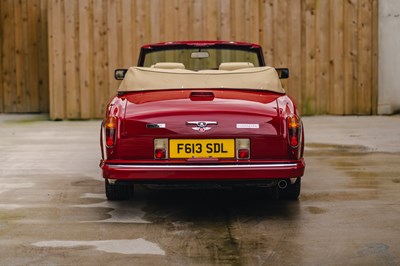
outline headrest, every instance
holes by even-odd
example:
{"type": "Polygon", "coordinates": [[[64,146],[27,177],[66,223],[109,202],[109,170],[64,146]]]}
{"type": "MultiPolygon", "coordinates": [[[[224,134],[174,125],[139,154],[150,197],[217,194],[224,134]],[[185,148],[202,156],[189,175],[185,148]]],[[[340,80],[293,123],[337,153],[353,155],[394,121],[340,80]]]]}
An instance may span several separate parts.
{"type": "Polygon", "coordinates": [[[159,62],[151,66],[153,68],[170,69],[185,69],[185,67],[183,63],[175,62],[159,62]]]}
{"type": "Polygon", "coordinates": [[[254,67],[254,64],[249,62],[224,62],[219,65],[219,70],[235,70],[239,69],[248,68],[254,67]]]}

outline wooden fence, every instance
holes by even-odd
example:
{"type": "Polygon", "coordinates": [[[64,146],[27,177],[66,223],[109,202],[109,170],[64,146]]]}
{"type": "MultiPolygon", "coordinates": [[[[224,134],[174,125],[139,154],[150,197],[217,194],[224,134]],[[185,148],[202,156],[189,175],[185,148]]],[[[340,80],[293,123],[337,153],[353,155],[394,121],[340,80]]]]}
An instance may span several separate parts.
{"type": "MultiPolygon", "coordinates": [[[[48,22],[50,113],[52,119],[73,119],[102,117],[108,99],[115,94],[118,84],[113,78],[113,69],[136,65],[140,46],[147,43],[178,40],[230,40],[260,43],[263,47],[267,64],[279,67],[289,67],[291,78],[284,84],[288,92],[297,102],[304,114],[375,114],[377,106],[377,44],[378,0],[107,0],[47,0],[32,0],[40,5],[40,9],[47,8],[48,22]]],[[[14,59],[3,55],[16,47],[3,40],[2,55],[3,67],[14,59]]],[[[10,87],[11,77],[3,76],[1,92],[9,98],[13,96],[10,87]]],[[[5,18],[3,8],[33,2],[26,0],[16,2],[9,0],[1,3],[3,21],[11,18],[5,18]]],[[[23,72],[30,70],[16,57],[17,86],[23,72]]],[[[3,34],[9,35],[11,30],[3,28],[3,34]]],[[[9,103],[4,96],[3,109],[9,103]]],[[[33,49],[29,43],[20,45],[33,49]]],[[[48,30],[43,25],[35,29],[48,30]]]]}
{"type": "Polygon", "coordinates": [[[0,0],[0,113],[33,112],[49,112],[48,51],[47,12],[47,0],[0,0]]]}

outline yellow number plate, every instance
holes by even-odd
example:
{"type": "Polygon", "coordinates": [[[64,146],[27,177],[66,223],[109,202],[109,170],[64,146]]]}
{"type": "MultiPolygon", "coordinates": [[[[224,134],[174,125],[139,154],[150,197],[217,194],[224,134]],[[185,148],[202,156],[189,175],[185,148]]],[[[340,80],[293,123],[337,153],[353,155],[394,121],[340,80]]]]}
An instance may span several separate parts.
{"type": "Polygon", "coordinates": [[[234,139],[169,139],[169,146],[170,158],[235,158],[235,148],[234,139]]]}

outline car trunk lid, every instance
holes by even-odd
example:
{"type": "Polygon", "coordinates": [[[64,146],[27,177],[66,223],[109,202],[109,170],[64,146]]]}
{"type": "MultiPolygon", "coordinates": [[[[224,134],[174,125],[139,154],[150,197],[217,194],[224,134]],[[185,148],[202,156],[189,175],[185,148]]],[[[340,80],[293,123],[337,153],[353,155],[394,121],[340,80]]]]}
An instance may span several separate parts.
{"type": "Polygon", "coordinates": [[[136,158],[153,158],[153,141],[158,138],[177,139],[224,139],[251,138],[253,159],[259,153],[272,156],[271,148],[275,150],[279,146],[282,150],[282,128],[277,107],[277,99],[281,94],[268,92],[218,89],[219,90],[174,90],[133,93],[125,95],[127,102],[125,117],[122,127],[121,137],[120,154],[125,157],[136,158]]]}

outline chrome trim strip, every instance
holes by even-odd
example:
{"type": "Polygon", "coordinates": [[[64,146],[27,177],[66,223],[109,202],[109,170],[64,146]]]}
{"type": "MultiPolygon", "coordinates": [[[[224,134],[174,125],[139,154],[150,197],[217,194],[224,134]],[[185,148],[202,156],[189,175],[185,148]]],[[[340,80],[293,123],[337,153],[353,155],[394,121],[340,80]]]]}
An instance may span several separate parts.
{"type": "Polygon", "coordinates": [[[113,168],[125,168],[138,169],[142,168],[165,169],[180,169],[199,168],[206,169],[229,168],[257,168],[261,167],[266,168],[289,167],[296,167],[298,163],[288,163],[286,164],[283,163],[279,164],[250,164],[244,165],[240,164],[230,165],[135,165],[129,164],[131,165],[115,164],[117,165],[111,164],[106,164],[108,167],[113,168]]]}

